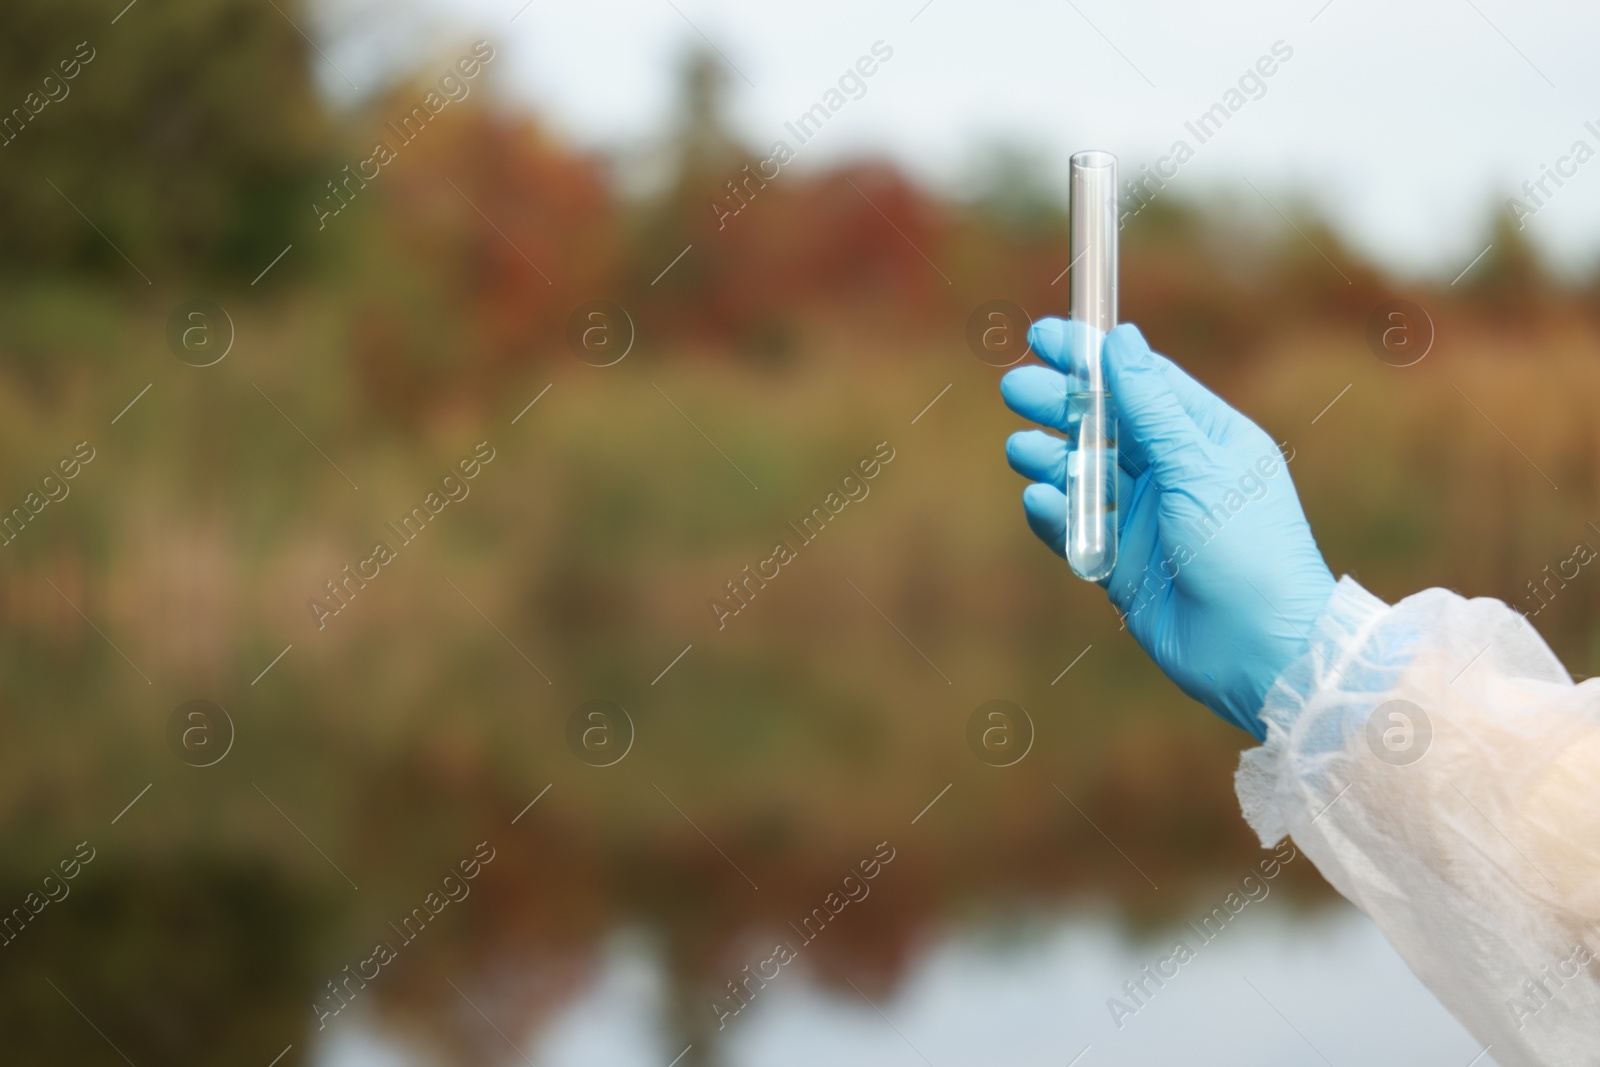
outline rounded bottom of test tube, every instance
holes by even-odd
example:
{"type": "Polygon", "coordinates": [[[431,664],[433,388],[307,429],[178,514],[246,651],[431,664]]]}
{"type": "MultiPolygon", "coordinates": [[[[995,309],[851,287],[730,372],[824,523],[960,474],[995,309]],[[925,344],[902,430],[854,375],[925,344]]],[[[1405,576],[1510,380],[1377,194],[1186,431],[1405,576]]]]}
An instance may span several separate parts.
{"type": "Polygon", "coordinates": [[[1073,558],[1069,553],[1069,564],[1075,575],[1082,579],[1095,582],[1104,581],[1110,577],[1114,569],[1116,558],[1114,553],[1100,553],[1092,556],[1081,558],[1073,558]]]}

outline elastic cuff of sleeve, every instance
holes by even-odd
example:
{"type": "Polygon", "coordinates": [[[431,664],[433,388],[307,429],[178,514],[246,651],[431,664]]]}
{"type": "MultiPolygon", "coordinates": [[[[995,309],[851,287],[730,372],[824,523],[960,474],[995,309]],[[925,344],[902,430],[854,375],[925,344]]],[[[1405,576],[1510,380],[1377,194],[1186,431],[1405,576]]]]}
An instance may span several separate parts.
{"type": "Polygon", "coordinates": [[[1349,704],[1369,705],[1376,696],[1390,690],[1409,658],[1408,642],[1390,643],[1376,655],[1367,647],[1379,624],[1393,609],[1347,575],[1342,578],[1309,635],[1309,649],[1280,674],[1269,691],[1259,716],[1267,732],[1262,745],[1243,753],[1235,782],[1245,817],[1265,847],[1271,847],[1289,833],[1279,799],[1282,795],[1280,775],[1290,773],[1287,755],[1291,748],[1303,755],[1343,751],[1349,704]]]}
{"type": "Polygon", "coordinates": [[[1269,689],[1260,717],[1267,726],[1270,738],[1275,728],[1286,733],[1294,724],[1318,690],[1336,687],[1343,690],[1380,692],[1392,686],[1397,665],[1389,656],[1376,663],[1362,657],[1363,646],[1391,607],[1347,575],[1342,577],[1309,635],[1309,650],[1288,666],[1269,689]]]}

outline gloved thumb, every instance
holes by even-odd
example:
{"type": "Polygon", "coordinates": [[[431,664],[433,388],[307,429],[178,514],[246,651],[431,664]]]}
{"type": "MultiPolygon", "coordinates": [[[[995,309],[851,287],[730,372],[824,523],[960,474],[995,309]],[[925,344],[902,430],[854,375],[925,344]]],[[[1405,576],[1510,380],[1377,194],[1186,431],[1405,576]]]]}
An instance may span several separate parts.
{"type": "Polygon", "coordinates": [[[1161,489],[1175,490],[1195,457],[1195,451],[1209,443],[1178,399],[1164,370],[1165,359],[1151,350],[1139,330],[1131,324],[1121,324],[1107,335],[1103,348],[1106,373],[1119,418],[1119,449],[1142,468],[1148,466],[1161,489]]]}

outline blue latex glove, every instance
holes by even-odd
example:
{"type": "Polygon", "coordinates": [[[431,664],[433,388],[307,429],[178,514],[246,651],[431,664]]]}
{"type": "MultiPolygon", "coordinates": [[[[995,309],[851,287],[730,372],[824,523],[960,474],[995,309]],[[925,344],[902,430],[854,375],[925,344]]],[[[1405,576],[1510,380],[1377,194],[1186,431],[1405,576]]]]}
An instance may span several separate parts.
{"type": "MultiPolygon", "coordinates": [[[[1258,715],[1274,679],[1308,648],[1310,631],[1336,584],[1311,535],[1283,456],[1267,434],[1164,357],[1152,352],[1135,326],[1124,324],[1108,334],[1104,347],[1106,373],[1119,422],[1120,548],[1117,564],[1104,586],[1130,632],[1160,668],[1187,694],[1260,739],[1266,734],[1258,715]]],[[[1006,443],[1013,469],[1035,482],[1023,492],[1026,517],[1036,535],[1064,556],[1068,442],[1039,430],[1015,433],[1006,443]]],[[[1032,349],[1051,366],[1021,366],[1004,376],[1000,389],[1007,405],[1026,419],[1067,432],[1066,376],[1072,332],[1061,319],[1043,319],[1029,332],[1032,349]]]]}

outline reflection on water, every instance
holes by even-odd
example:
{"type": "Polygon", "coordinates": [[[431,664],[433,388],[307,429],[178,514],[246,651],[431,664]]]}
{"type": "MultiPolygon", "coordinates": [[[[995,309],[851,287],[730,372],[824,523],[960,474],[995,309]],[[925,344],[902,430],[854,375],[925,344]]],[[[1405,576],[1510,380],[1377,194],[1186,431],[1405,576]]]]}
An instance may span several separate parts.
{"type": "MultiPolygon", "coordinates": [[[[1110,918],[1081,912],[1063,920],[1036,919],[1021,928],[957,930],[929,947],[888,995],[819,987],[797,962],[705,1048],[681,1059],[749,1067],[811,1067],[816,1064],[909,1067],[1112,1065],[1360,1064],[1364,1067],[1493,1067],[1480,1048],[1416,980],[1369,921],[1342,902],[1310,913],[1273,899],[1207,945],[1118,1029],[1106,1004],[1143,966],[1167,953],[1179,928],[1129,941],[1110,918]]],[[[667,980],[657,951],[646,937],[624,933],[611,938],[594,982],[538,1033],[508,1033],[493,1063],[569,1067],[667,1067],[682,1050],[666,1038],[667,980]]],[[[317,1067],[433,1067],[434,1061],[417,1055],[369,1016],[324,1039],[313,1060],[317,1067]]]]}

